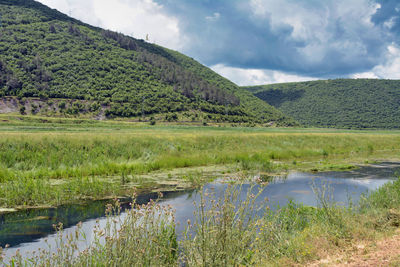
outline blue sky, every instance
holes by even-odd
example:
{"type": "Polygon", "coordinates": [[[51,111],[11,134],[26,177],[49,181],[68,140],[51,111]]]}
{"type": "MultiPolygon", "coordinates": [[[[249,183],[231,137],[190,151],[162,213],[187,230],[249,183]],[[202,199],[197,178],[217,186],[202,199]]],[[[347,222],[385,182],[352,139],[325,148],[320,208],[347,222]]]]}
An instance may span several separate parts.
{"type": "Polygon", "coordinates": [[[357,78],[377,78],[400,79],[400,0],[394,0],[84,0],[38,0],[42,3],[90,24],[117,31],[142,39],[148,34],[150,41],[179,51],[192,57],[240,85],[248,85],[344,77],[357,78]]]}

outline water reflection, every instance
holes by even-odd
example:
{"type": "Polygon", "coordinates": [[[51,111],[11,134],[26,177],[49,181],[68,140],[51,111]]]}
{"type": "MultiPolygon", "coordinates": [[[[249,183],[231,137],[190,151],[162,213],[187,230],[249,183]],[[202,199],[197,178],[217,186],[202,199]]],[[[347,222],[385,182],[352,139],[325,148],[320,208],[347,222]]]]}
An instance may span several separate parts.
{"type": "MultiPolygon", "coordinates": [[[[13,247],[23,243],[32,242],[41,238],[45,237],[54,232],[54,224],[63,223],[64,228],[68,228],[82,222],[97,218],[101,219],[105,217],[105,205],[113,201],[107,200],[105,201],[94,201],[81,204],[66,205],[55,208],[45,209],[36,209],[19,212],[0,215],[0,246],[4,247],[7,244],[13,247]]],[[[158,199],[158,193],[149,193],[151,194],[139,195],[136,200],[138,204],[143,204],[147,203],[152,199],[158,199]]],[[[186,192],[164,192],[164,197],[166,200],[170,198],[175,198],[181,195],[188,194],[187,190],[186,192]]],[[[129,199],[121,200],[121,205],[122,211],[129,207],[129,199]]]]}
{"type": "MultiPolygon", "coordinates": [[[[286,204],[291,200],[311,206],[318,206],[318,200],[312,188],[318,188],[327,187],[332,196],[333,200],[343,205],[347,205],[350,198],[353,203],[358,202],[360,196],[377,188],[396,177],[400,170],[400,163],[391,163],[387,162],[375,165],[362,167],[358,169],[344,172],[327,172],[314,174],[295,172],[290,174],[286,177],[277,177],[265,176],[259,178],[270,183],[263,190],[260,199],[269,198],[269,207],[273,209],[286,204]]],[[[67,233],[75,231],[75,225],[80,221],[84,222],[82,228],[87,238],[84,245],[90,245],[93,227],[98,219],[103,226],[106,220],[104,216],[106,201],[97,201],[78,205],[68,205],[52,209],[41,209],[0,215],[0,246],[11,245],[6,251],[7,257],[15,253],[18,248],[22,254],[42,248],[47,248],[44,237],[47,237],[49,243],[54,245],[55,239],[53,224],[62,222],[67,233]]],[[[161,202],[164,205],[172,205],[176,210],[177,231],[182,231],[188,218],[193,220],[194,202],[199,202],[199,194],[195,191],[188,191],[184,192],[166,192],[161,202]]],[[[216,196],[222,196],[227,185],[219,182],[204,185],[203,190],[213,191],[216,196]]],[[[146,203],[151,199],[157,199],[157,193],[139,196],[137,200],[140,204],[146,203]]],[[[251,185],[245,184],[239,198],[244,199],[251,185]]],[[[123,210],[129,207],[127,202],[122,206],[123,210]]],[[[258,191],[257,187],[252,190],[258,191]]]]}

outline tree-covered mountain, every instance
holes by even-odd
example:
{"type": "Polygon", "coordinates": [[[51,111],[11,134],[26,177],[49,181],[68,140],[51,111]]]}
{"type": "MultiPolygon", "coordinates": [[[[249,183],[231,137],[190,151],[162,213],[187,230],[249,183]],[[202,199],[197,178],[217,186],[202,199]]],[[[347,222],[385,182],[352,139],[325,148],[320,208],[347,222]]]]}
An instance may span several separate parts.
{"type": "Polygon", "coordinates": [[[359,128],[400,128],[400,80],[360,79],[336,79],[334,80],[326,80],[276,84],[248,87],[244,87],[256,96],[277,108],[286,114],[292,117],[304,125],[320,127],[359,128]]]}
{"type": "Polygon", "coordinates": [[[46,100],[57,101],[57,108],[52,101],[49,109],[57,113],[103,112],[107,117],[128,117],[147,116],[155,114],[183,113],[200,115],[214,121],[274,123],[281,125],[292,125],[296,123],[274,108],[192,59],[177,52],[114,32],[90,26],[32,0],[0,0],[0,97],[17,96],[23,106],[21,111],[25,112],[26,99],[35,98],[46,100]]]}

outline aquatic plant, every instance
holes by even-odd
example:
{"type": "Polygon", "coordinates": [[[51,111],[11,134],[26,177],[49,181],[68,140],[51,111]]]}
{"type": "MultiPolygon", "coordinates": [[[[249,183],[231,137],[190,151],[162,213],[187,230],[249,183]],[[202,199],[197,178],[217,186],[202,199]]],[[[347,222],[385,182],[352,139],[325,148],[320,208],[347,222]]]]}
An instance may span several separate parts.
{"type": "MultiPolygon", "coordinates": [[[[374,132],[352,133],[320,133],[316,130],[305,130],[299,135],[296,130],[228,128],[170,127],[160,126],[132,127],[123,122],[98,123],[89,121],[79,123],[74,120],[62,121],[61,126],[64,122],[74,130],[65,129],[39,132],[35,123],[32,129],[26,129],[31,123],[20,122],[24,128],[1,132],[0,145],[0,206],[14,207],[20,205],[56,205],[86,198],[101,198],[106,196],[124,194],[127,186],[146,187],[157,182],[140,176],[157,171],[167,172],[175,168],[218,166],[229,168],[231,172],[274,172],[289,168],[322,170],[350,168],[355,165],[349,163],[350,159],[355,162],[382,156],[396,156],[399,152],[395,149],[399,141],[399,135],[374,132]],[[63,194],[66,189],[69,193],[63,194]]],[[[184,182],[199,184],[198,178],[183,174],[180,178],[184,182]]]]}

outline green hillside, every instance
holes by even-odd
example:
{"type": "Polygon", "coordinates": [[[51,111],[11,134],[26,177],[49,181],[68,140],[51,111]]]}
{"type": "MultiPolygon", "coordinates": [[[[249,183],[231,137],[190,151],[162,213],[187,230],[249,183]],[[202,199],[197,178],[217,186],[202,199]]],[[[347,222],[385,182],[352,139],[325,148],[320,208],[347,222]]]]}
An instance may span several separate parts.
{"type": "Polygon", "coordinates": [[[94,116],[101,114],[106,117],[131,117],[154,116],[161,114],[175,114],[172,119],[182,118],[181,114],[186,114],[186,119],[234,122],[255,122],[262,123],[273,122],[279,125],[294,125],[294,121],[256,97],[192,59],[177,52],[114,32],[90,26],[49,8],[37,2],[29,0],[0,0],[1,25],[0,30],[0,97],[18,97],[21,113],[40,111],[50,115],[59,115],[66,114],[73,115],[90,114],[94,116]],[[41,101],[36,108],[29,100],[39,98],[49,103],[44,109],[41,101]]]}
{"type": "Polygon", "coordinates": [[[291,116],[300,123],[308,126],[325,127],[356,128],[400,128],[400,80],[354,79],[337,79],[335,80],[327,80],[304,82],[276,84],[248,87],[245,88],[256,96],[277,108],[285,114],[291,116]]]}

